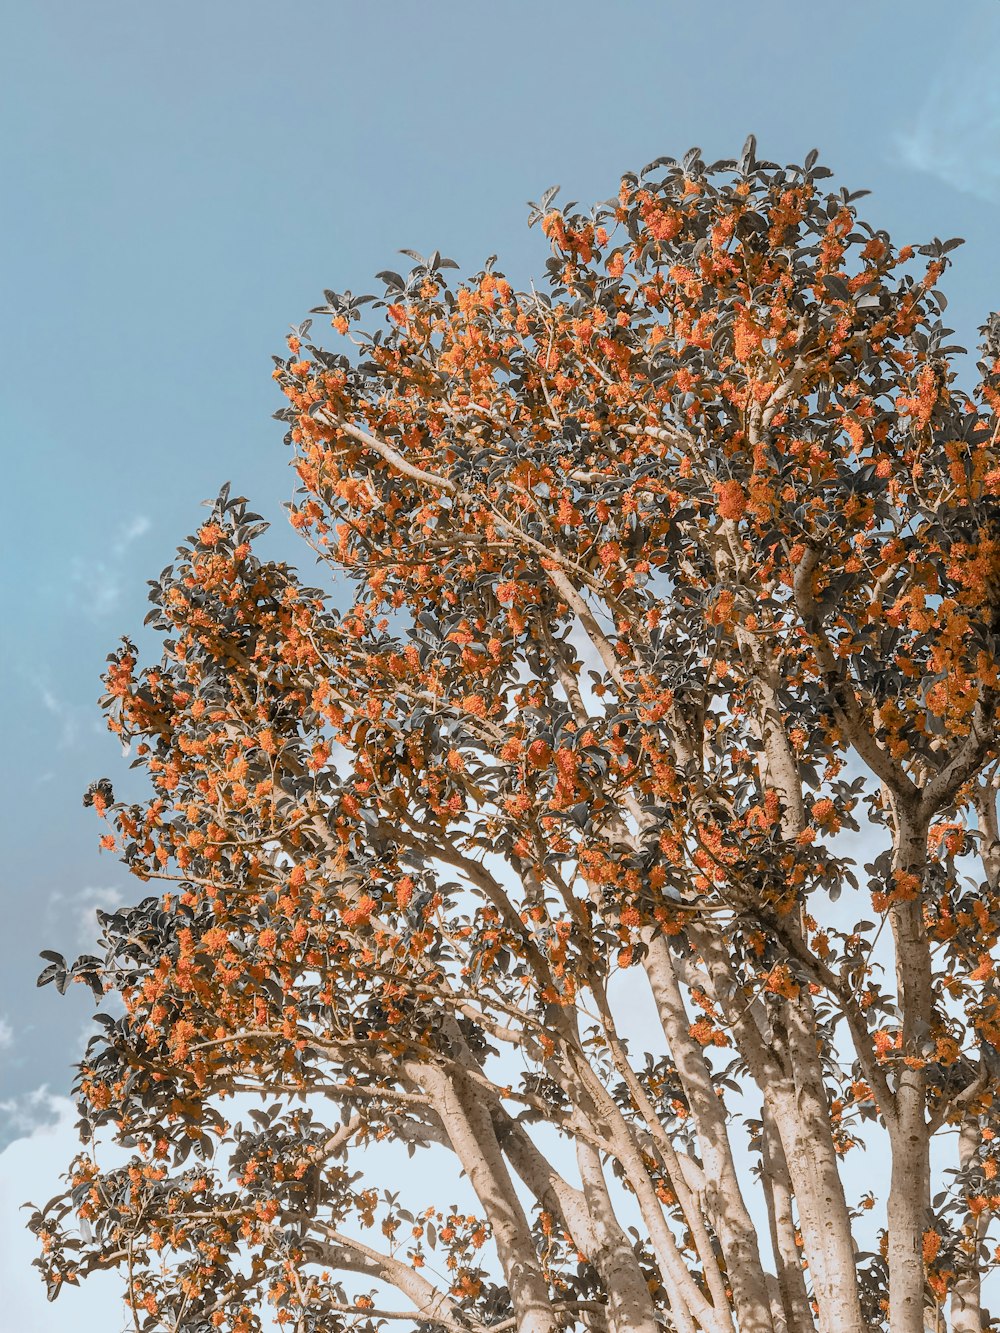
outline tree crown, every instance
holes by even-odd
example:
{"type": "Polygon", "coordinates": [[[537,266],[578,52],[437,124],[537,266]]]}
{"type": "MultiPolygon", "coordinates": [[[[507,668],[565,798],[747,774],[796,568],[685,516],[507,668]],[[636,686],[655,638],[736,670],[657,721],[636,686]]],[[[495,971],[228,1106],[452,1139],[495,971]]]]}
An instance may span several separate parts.
{"type": "Polygon", "coordinates": [[[962,392],[939,284],[955,241],[899,249],[857,215],[858,193],[824,193],[817,157],[785,170],[757,159],[752,139],[737,162],[659,159],[588,214],[547,192],[531,214],[550,244],[546,291],[517,292],[493,264],[452,285],[449,259],[416,256],[410,273],[383,272],[380,298],[328,292],[322,308],[347,350],[324,351],[302,324],[275,365],[299,487],[290,520],[340,580],[332,596],[254,553],[262,522],[226,490],[152,590],[149,624],[163,636],[161,661],[143,669],[131,640],[109,658],[104,708],[153,788],[146,802],[119,802],[104,780],[86,798],[113,827],[104,840],[143,881],[167,881],[162,895],[102,917],[104,957],[50,961],[42,980],[78,979],[122,997],[123,1017],[104,1016],[79,1072],[84,1141],[109,1124],[134,1160],[103,1171],[88,1149],[75,1162],[68,1191],[34,1216],[51,1290],[97,1267],[124,1265],[141,1328],[257,1329],[265,1297],[295,1330],[380,1327],[386,1285],[406,1296],[410,1324],[425,1329],[598,1327],[782,1333],[883,1328],[912,1333],[951,1292],[957,1328],[978,1297],[993,1190],[1000,1009],[992,960],[1000,909],[995,799],[1000,362],[995,319],[986,326],[976,391],[962,392]],[[355,1171],[363,1147],[386,1138],[457,1158],[476,1203],[413,1209],[355,1171]],[[864,1125],[889,1139],[895,1167],[881,1250],[855,1255],[850,1240],[868,1200],[847,1197],[840,1168],[864,1125]],[[946,1125],[967,1145],[952,1187],[931,1201],[928,1143],[946,1125]],[[630,1031],[627,998],[642,978],[663,1034],[645,1054],[630,1031]],[[759,1197],[774,1253],[764,1260],[750,1212],[759,1197]],[[841,833],[866,833],[864,879],[841,833]]]}

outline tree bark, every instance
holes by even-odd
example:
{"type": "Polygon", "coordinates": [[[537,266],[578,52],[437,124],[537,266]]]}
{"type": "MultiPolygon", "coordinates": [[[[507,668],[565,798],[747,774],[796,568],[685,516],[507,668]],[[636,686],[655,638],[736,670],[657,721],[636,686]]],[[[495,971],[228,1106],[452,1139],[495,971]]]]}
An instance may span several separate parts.
{"type": "Polygon", "coordinates": [[[690,1035],[689,1020],[664,936],[646,931],[647,953],[644,964],[661,1024],[693,1114],[706,1182],[705,1196],[712,1222],[723,1250],[740,1333],[774,1333],[764,1271],[754,1227],[743,1198],[728,1136],[724,1109],[712,1083],[710,1071],[701,1048],[690,1035]]]}
{"type": "Polygon", "coordinates": [[[860,1308],[852,1231],[836,1157],[829,1135],[830,1126],[825,1089],[805,1079],[795,1088],[771,1088],[765,1091],[767,1103],[783,1147],[798,1211],[806,1258],[812,1275],[820,1333],[868,1333],[860,1308]]]}
{"type": "Polygon", "coordinates": [[[416,1065],[407,1071],[409,1077],[423,1087],[431,1098],[455,1152],[491,1224],[498,1255],[517,1320],[517,1333],[554,1333],[559,1323],[550,1300],[548,1283],[539,1264],[528,1222],[502,1157],[487,1108],[463,1070],[455,1068],[446,1073],[433,1065],[416,1065]]]}
{"type": "Polygon", "coordinates": [[[869,1333],[861,1316],[851,1225],[832,1136],[828,1100],[817,1053],[815,1030],[808,998],[804,991],[797,1002],[784,1004],[781,1013],[788,1030],[772,1032],[769,1047],[743,997],[728,997],[720,987],[732,977],[723,943],[705,930],[698,934],[698,946],[715,989],[714,994],[728,1020],[739,1049],[759,1087],[783,1147],[799,1213],[799,1221],[818,1306],[820,1333],[869,1333]]]}
{"type": "Polygon", "coordinates": [[[626,1235],[617,1221],[596,1150],[578,1139],[577,1157],[584,1189],[578,1190],[560,1175],[532,1141],[526,1130],[497,1105],[491,1110],[499,1144],[518,1176],[539,1202],[562,1225],[578,1249],[595,1268],[607,1290],[613,1333],[659,1333],[655,1307],[639,1264],[626,1235]]]}
{"type": "MultiPolygon", "coordinates": [[[[969,1271],[956,1279],[951,1291],[950,1309],[952,1333],[981,1333],[982,1325],[981,1294],[981,1276],[979,1266],[979,1250],[984,1228],[981,1218],[974,1217],[970,1214],[966,1223],[967,1238],[973,1249],[969,1271]]],[[[979,1144],[979,1126],[976,1117],[968,1117],[961,1125],[959,1136],[959,1168],[965,1168],[974,1156],[979,1144]]]]}
{"type": "Polygon", "coordinates": [[[598,1153],[591,1145],[578,1141],[576,1153],[593,1234],[593,1251],[587,1257],[600,1274],[608,1293],[610,1325],[614,1333],[659,1333],[659,1325],[650,1293],[631,1245],[616,1218],[598,1153]]]}
{"type": "MultiPolygon", "coordinates": [[[[922,920],[922,896],[892,904],[890,913],[896,956],[897,999],[901,1015],[902,1051],[893,1115],[889,1119],[892,1168],[887,1212],[890,1319],[890,1333],[924,1333],[925,1277],[922,1243],[930,1205],[930,1132],[926,1116],[926,1091],[924,1070],[915,1063],[920,1053],[920,1044],[929,1034],[932,1012],[931,956],[922,920]]],[[[893,864],[894,872],[922,877],[926,853],[926,825],[914,826],[898,813],[893,864]]]]}
{"type": "Polygon", "coordinates": [[[764,1188],[780,1298],[788,1333],[812,1333],[815,1327],[801,1263],[801,1253],[796,1242],[790,1179],[783,1149],[768,1108],[764,1106],[762,1113],[762,1179],[764,1188]]]}

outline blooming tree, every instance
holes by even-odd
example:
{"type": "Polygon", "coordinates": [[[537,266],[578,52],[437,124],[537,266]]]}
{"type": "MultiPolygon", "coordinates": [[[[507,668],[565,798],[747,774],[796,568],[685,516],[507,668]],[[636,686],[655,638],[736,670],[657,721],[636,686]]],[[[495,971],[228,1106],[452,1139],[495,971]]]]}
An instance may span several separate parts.
{"type": "Polygon", "coordinates": [[[588,214],[545,197],[532,214],[551,246],[546,289],[517,292],[492,264],[462,283],[438,254],[380,277],[380,299],[328,292],[322,309],[342,341],[330,352],[297,328],[275,370],[299,481],[290,521],[339,581],[328,594],[254,553],[261,525],[227,489],[150,593],[163,656],[142,669],[130,640],[109,658],[104,708],[151,784],[145,803],[119,802],[103,780],[86,797],[110,828],[102,841],[160,895],[102,917],[102,954],[68,963],[53,953],[41,978],[119,996],[124,1010],[104,1013],[78,1073],[83,1143],[65,1192],[32,1216],[51,1293],[100,1267],[122,1269],[137,1330],[247,1333],[273,1322],[300,1333],[377,1329],[749,1333],[979,1331],[999,1190],[1000,988],[992,956],[1000,924],[997,776],[1000,336],[989,323],[973,395],[960,390],[938,285],[956,241],[898,248],[857,215],[858,194],[827,192],[815,154],[785,170],[756,158],[752,139],[737,162],[658,159],[588,214]],[[415,1200],[379,1167],[385,1139],[430,1162],[415,1200]],[[861,1140],[892,1163],[887,1198],[859,1193],[861,1140]],[[102,1168],[93,1149],[103,1132],[132,1152],[127,1165],[102,1168]],[[932,1146],[943,1136],[947,1175],[932,1174],[932,1146]]]}

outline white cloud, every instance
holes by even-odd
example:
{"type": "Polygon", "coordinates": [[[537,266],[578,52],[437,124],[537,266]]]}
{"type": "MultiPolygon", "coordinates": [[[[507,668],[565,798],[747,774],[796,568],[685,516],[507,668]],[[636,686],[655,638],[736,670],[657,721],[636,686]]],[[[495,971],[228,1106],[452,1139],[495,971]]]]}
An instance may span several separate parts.
{"type": "Polygon", "coordinates": [[[73,933],[63,935],[63,948],[93,948],[99,931],[96,915],[97,910],[113,911],[130,900],[128,891],[118,886],[91,886],[69,892],[55,891],[48,900],[47,915],[49,921],[65,929],[68,923],[73,933]]]}
{"type": "Polygon", "coordinates": [[[900,129],[894,140],[903,163],[920,172],[933,175],[954,188],[993,201],[1000,200],[1000,84],[996,79],[996,65],[1000,50],[1000,6],[988,14],[977,5],[975,14],[963,23],[927,83],[924,99],[911,125],[900,129]]]}
{"type": "Polygon", "coordinates": [[[112,548],[113,553],[120,559],[132,543],[146,534],[152,527],[151,521],[146,515],[138,515],[124,526],[112,548]]]}
{"type": "Polygon", "coordinates": [[[105,549],[105,554],[87,559],[76,557],[71,564],[70,576],[74,589],[74,604],[91,619],[102,619],[116,608],[124,591],[122,565],[130,547],[152,529],[151,519],[141,513],[124,523],[105,549]]]}
{"type": "Polygon", "coordinates": [[[91,946],[95,942],[99,929],[96,914],[97,910],[112,911],[121,906],[128,896],[119,888],[108,886],[91,886],[83,889],[77,897],[75,908],[78,941],[83,945],[91,946]]]}
{"type": "Polygon", "coordinates": [[[40,691],[43,708],[60,723],[59,748],[68,748],[74,744],[80,732],[80,709],[64,701],[46,686],[42,686],[40,691]]]}
{"type": "Polygon", "coordinates": [[[13,1044],[14,1034],[13,1028],[10,1023],[4,1016],[0,1015],[0,1051],[7,1049],[13,1044]]]}
{"type": "Polygon", "coordinates": [[[44,1104],[50,1123],[34,1126],[0,1153],[0,1232],[5,1240],[0,1249],[0,1288],[3,1292],[3,1325],[36,1333],[65,1333],[70,1327],[77,1333],[115,1333],[124,1327],[120,1279],[112,1274],[97,1274],[77,1288],[66,1287],[54,1304],[47,1302],[42,1281],[32,1262],[38,1255],[35,1238],[24,1228],[29,1213],[20,1209],[27,1199],[41,1205],[61,1189],[60,1173],[65,1170],[78,1148],[75,1128],[76,1112],[69,1099],[51,1097],[44,1088],[30,1096],[39,1108],[44,1104]]]}
{"type": "Polygon", "coordinates": [[[49,1092],[46,1084],[22,1096],[0,1100],[0,1123],[3,1127],[5,1140],[32,1134],[52,1124],[60,1113],[58,1104],[62,1099],[54,1098],[49,1092]]]}

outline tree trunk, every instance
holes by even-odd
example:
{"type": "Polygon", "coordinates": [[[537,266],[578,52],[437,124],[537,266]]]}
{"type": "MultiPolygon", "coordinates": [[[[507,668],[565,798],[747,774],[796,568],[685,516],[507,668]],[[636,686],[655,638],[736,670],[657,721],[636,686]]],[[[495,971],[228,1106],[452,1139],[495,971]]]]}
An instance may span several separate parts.
{"type": "Polygon", "coordinates": [[[924,1111],[925,1095],[921,1071],[904,1069],[896,1095],[897,1123],[891,1136],[892,1156],[891,1180],[887,1211],[890,1318],[890,1333],[924,1333],[925,1278],[923,1254],[923,1241],[930,1193],[929,1142],[924,1111]]]}
{"type": "Polygon", "coordinates": [[[775,1088],[764,1090],[768,1108],[780,1136],[799,1213],[799,1221],[817,1305],[820,1333],[868,1333],[860,1308],[852,1232],[836,1155],[832,1147],[826,1091],[811,1080],[800,1083],[797,1089],[775,1088]]]}
{"type": "MultiPolygon", "coordinates": [[[[978,1253],[984,1229],[981,1218],[975,1218],[970,1214],[966,1224],[969,1242],[974,1246],[970,1271],[958,1277],[952,1287],[950,1306],[952,1333],[981,1333],[982,1325],[981,1300],[981,1281],[978,1253]]],[[[979,1144],[979,1126],[976,1117],[971,1117],[962,1122],[959,1138],[959,1166],[965,1168],[974,1155],[979,1144]]]]}
{"type": "Polygon", "coordinates": [[[778,1287],[788,1333],[813,1333],[815,1326],[802,1268],[801,1253],[796,1243],[791,1186],[785,1155],[766,1104],[762,1111],[762,1157],[763,1179],[773,1251],[778,1272],[778,1287]]]}
{"type": "MultiPolygon", "coordinates": [[[[900,1061],[894,1113],[889,1120],[892,1167],[887,1213],[890,1317],[890,1333],[923,1333],[925,1280],[923,1241],[930,1203],[930,1134],[926,1117],[926,1089],[923,1069],[900,1061]]],[[[901,1013],[903,1059],[920,1057],[920,1044],[929,1034],[932,1012],[931,958],[923,923],[922,896],[893,904],[890,913],[896,956],[897,1001],[901,1013]]],[[[897,812],[893,871],[922,878],[926,856],[926,827],[913,825],[897,812]]]]}
{"type": "Polygon", "coordinates": [[[539,1264],[528,1222],[516,1193],[496,1139],[489,1113],[463,1071],[454,1067],[448,1074],[431,1065],[416,1065],[407,1071],[409,1077],[427,1091],[463,1168],[491,1224],[498,1256],[514,1309],[517,1333],[555,1333],[559,1323],[550,1301],[548,1284],[539,1264]]]}
{"type": "Polygon", "coordinates": [[[690,1037],[689,1020],[669,954],[669,949],[662,935],[646,932],[648,951],[644,963],[660,1021],[692,1110],[706,1182],[706,1202],[723,1251],[740,1333],[773,1333],[769,1299],[755,1228],[745,1205],[729,1141],[724,1108],[715,1090],[702,1048],[690,1037]]]}
{"type": "Polygon", "coordinates": [[[577,1158],[584,1187],[580,1191],[566,1181],[536,1146],[523,1126],[514,1121],[498,1102],[491,1111],[498,1142],[518,1176],[538,1201],[566,1230],[573,1242],[598,1273],[608,1293],[613,1333],[658,1333],[659,1326],[654,1305],[640,1265],[614,1213],[597,1152],[581,1140],[577,1140],[577,1158]]]}
{"type": "Polygon", "coordinates": [[[600,1274],[608,1293],[610,1325],[614,1333],[659,1333],[659,1327],[650,1293],[633,1250],[615,1215],[598,1154],[591,1145],[577,1141],[577,1158],[587,1206],[592,1224],[594,1247],[587,1257],[600,1274]]]}
{"type": "Polygon", "coordinates": [[[723,943],[707,931],[698,934],[698,949],[704,959],[717,1001],[725,1012],[739,1048],[761,1092],[783,1146],[799,1214],[799,1221],[819,1312],[820,1333],[868,1333],[860,1311],[851,1224],[833,1142],[828,1099],[817,1052],[815,1027],[808,995],[804,990],[796,1001],[784,1004],[781,1011],[786,1030],[774,1027],[767,1046],[757,1018],[744,1001],[736,1000],[724,990],[732,977],[723,943]]]}

